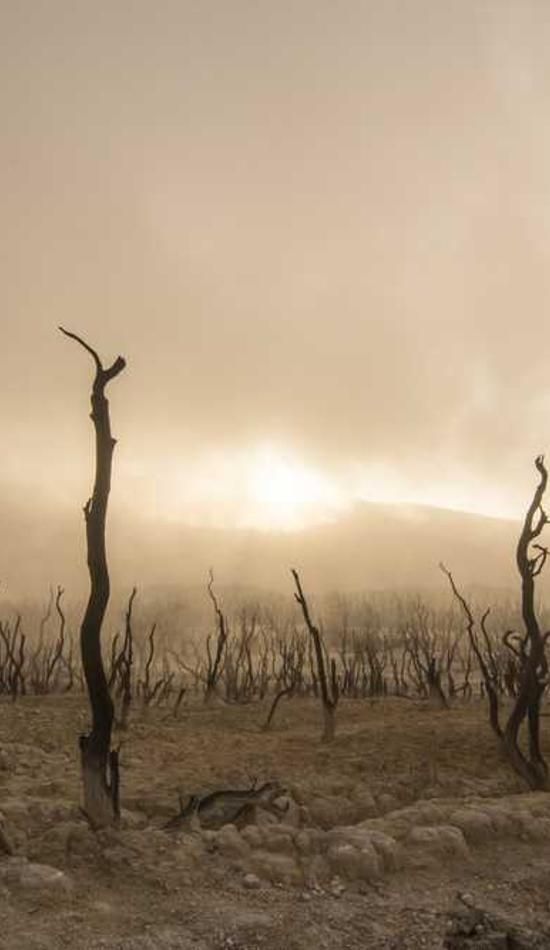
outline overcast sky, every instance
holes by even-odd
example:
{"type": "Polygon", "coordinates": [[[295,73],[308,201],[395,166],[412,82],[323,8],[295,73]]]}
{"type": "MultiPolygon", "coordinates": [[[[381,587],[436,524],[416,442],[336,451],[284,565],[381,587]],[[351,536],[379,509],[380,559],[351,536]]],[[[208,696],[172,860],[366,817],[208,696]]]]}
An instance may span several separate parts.
{"type": "Polygon", "coordinates": [[[0,6],[0,82],[2,190],[0,423],[4,448],[0,474],[6,493],[75,506],[86,498],[90,477],[89,369],[84,355],[54,330],[59,322],[86,336],[107,360],[123,352],[129,368],[110,388],[114,434],[118,436],[114,502],[146,515],[232,523],[262,523],[263,506],[287,515],[348,505],[355,498],[422,501],[497,514],[521,514],[533,485],[532,456],[550,448],[550,8],[546,0],[355,0],[111,0],[8,0],[0,6]]]}

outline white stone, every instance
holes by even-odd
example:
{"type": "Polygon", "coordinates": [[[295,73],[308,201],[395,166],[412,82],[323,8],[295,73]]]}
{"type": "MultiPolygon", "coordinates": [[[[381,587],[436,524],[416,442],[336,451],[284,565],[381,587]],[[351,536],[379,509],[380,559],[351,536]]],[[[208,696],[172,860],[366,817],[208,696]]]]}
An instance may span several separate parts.
{"type": "Polygon", "coordinates": [[[255,874],[250,872],[244,875],[243,880],[243,886],[247,889],[257,889],[261,887],[261,879],[255,874]]]}

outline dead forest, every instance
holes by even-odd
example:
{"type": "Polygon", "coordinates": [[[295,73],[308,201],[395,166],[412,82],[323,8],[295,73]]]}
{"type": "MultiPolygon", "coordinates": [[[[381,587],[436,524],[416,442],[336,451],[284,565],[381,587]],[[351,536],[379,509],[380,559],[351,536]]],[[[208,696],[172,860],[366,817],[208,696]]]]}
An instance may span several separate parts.
{"type": "Polygon", "coordinates": [[[457,703],[483,701],[487,707],[489,724],[511,765],[531,789],[547,789],[548,771],[540,740],[541,707],[548,682],[545,618],[536,597],[536,581],[544,570],[548,554],[542,535],[549,520],[543,505],[549,475],[542,455],[535,460],[537,482],[518,540],[516,558],[521,588],[517,608],[472,605],[447,565],[438,565],[450,588],[451,600],[446,606],[434,606],[423,596],[389,597],[377,605],[367,596],[333,598],[329,629],[315,616],[298,570],[289,566],[289,587],[293,592],[294,610],[274,611],[258,603],[244,604],[231,617],[226,613],[211,569],[204,588],[212,610],[211,629],[199,636],[188,630],[164,630],[161,644],[156,620],[147,631],[136,632],[137,586],[130,591],[121,631],[102,630],[110,596],[106,528],[114,449],[106,387],[124,371],[127,363],[120,355],[106,368],[95,349],[80,336],[60,326],[60,333],[90,356],[95,373],[91,393],[91,418],[95,435],[95,466],[92,494],[83,509],[91,593],[81,622],[79,643],[67,624],[62,586],[52,589],[37,628],[28,629],[20,613],[0,619],[0,693],[15,702],[31,695],[87,693],[92,716],[91,733],[80,737],[85,803],[84,810],[93,826],[100,827],[120,817],[118,750],[112,747],[112,729],[127,732],[132,717],[154,705],[177,720],[188,702],[255,705],[258,709],[258,728],[265,732],[276,728],[279,703],[304,698],[317,703],[322,715],[321,742],[335,740],[338,704],[347,700],[417,700],[450,712],[457,703]],[[526,729],[525,744],[519,737],[523,725],[526,729]]]}
{"type": "MultiPolygon", "coordinates": [[[[86,340],[63,328],[62,333],[92,360],[91,416],[95,440],[93,488],[82,514],[90,585],[87,605],[74,606],[61,584],[50,588],[42,608],[26,614],[13,605],[0,607],[0,698],[2,702],[0,825],[0,882],[72,894],[72,874],[111,882],[180,888],[182,879],[191,890],[238,879],[248,893],[270,886],[299,889],[307,898],[337,899],[405,872],[441,873],[470,859],[471,850],[506,836],[523,841],[546,838],[550,823],[549,780],[544,748],[550,621],[536,585],[543,579],[549,550],[545,545],[547,469],[542,455],[535,460],[533,493],[517,541],[518,594],[490,605],[472,592],[471,579],[455,577],[452,564],[433,565],[440,585],[438,595],[393,592],[321,595],[308,589],[307,566],[288,565],[288,597],[273,599],[234,594],[212,568],[204,580],[202,619],[188,623],[167,604],[152,601],[136,581],[124,604],[110,604],[107,519],[115,445],[106,390],[126,369],[122,356],[107,367],[86,340]]],[[[461,916],[446,910],[445,926],[426,925],[434,943],[379,942],[379,946],[462,946],[461,916]]],[[[501,924],[468,908],[487,933],[501,924]]],[[[252,947],[260,944],[222,942],[197,946],[252,947]]],[[[352,937],[332,946],[359,947],[352,937]]]]}

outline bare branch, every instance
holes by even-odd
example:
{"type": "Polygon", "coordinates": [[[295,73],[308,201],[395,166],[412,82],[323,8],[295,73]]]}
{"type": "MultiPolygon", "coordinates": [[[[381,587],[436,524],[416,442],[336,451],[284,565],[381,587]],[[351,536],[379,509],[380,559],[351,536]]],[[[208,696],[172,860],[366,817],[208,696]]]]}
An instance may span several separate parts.
{"type": "Polygon", "coordinates": [[[57,327],[64,335],[80,344],[93,358],[98,374],[103,371],[103,366],[98,354],[83,338],[73,332],[68,330],[61,326],[57,327]]]}
{"type": "Polygon", "coordinates": [[[119,374],[126,367],[126,360],[121,356],[117,357],[110,367],[105,369],[99,356],[96,350],[87,343],[83,338],[59,325],[58,329],[67,337],[75,341],[89,353],[94,361],[96,369],[96,376],[94,384],[94,391],[98,390],[102,391],[108,382],[119,374]]]}

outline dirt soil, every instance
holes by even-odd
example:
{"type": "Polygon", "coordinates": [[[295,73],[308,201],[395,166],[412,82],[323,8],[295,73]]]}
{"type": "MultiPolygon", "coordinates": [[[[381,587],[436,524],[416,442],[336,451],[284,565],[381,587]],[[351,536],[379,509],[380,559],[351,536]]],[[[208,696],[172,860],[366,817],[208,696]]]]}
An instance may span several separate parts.
{"type": "Polygon", "coordinates": [[[47,696],[2,702],[0,713],[0,824],[7,854],[0,854],[0,948],[7,950],[80,950],[271,950],[457,948],[536,950],[550,947],[550,796],[528,795],[498,753],[480,705],[434,710],[424,703],[401,700],[343,702],[338,709],[337,738],[331,746],[320,745],[320,715],[315,701],[294,699],[281,705],[272,733],[261,732],[266,706],[188,703],[175,720],[169,710],[134,711],[128,732],[114,736],[121,745],[122,826],[118,829],[93,833],[81,814],[77,736],[88,727],[88,710],[84,698],[47,696]],[[163,827],[178,810],[178,795],[248,787],[254,781],[278,780],[285,789],[285,813],[281,821],[264,814],[247,827],[200,830],[195,822],[174,832],[163,827]]]}

